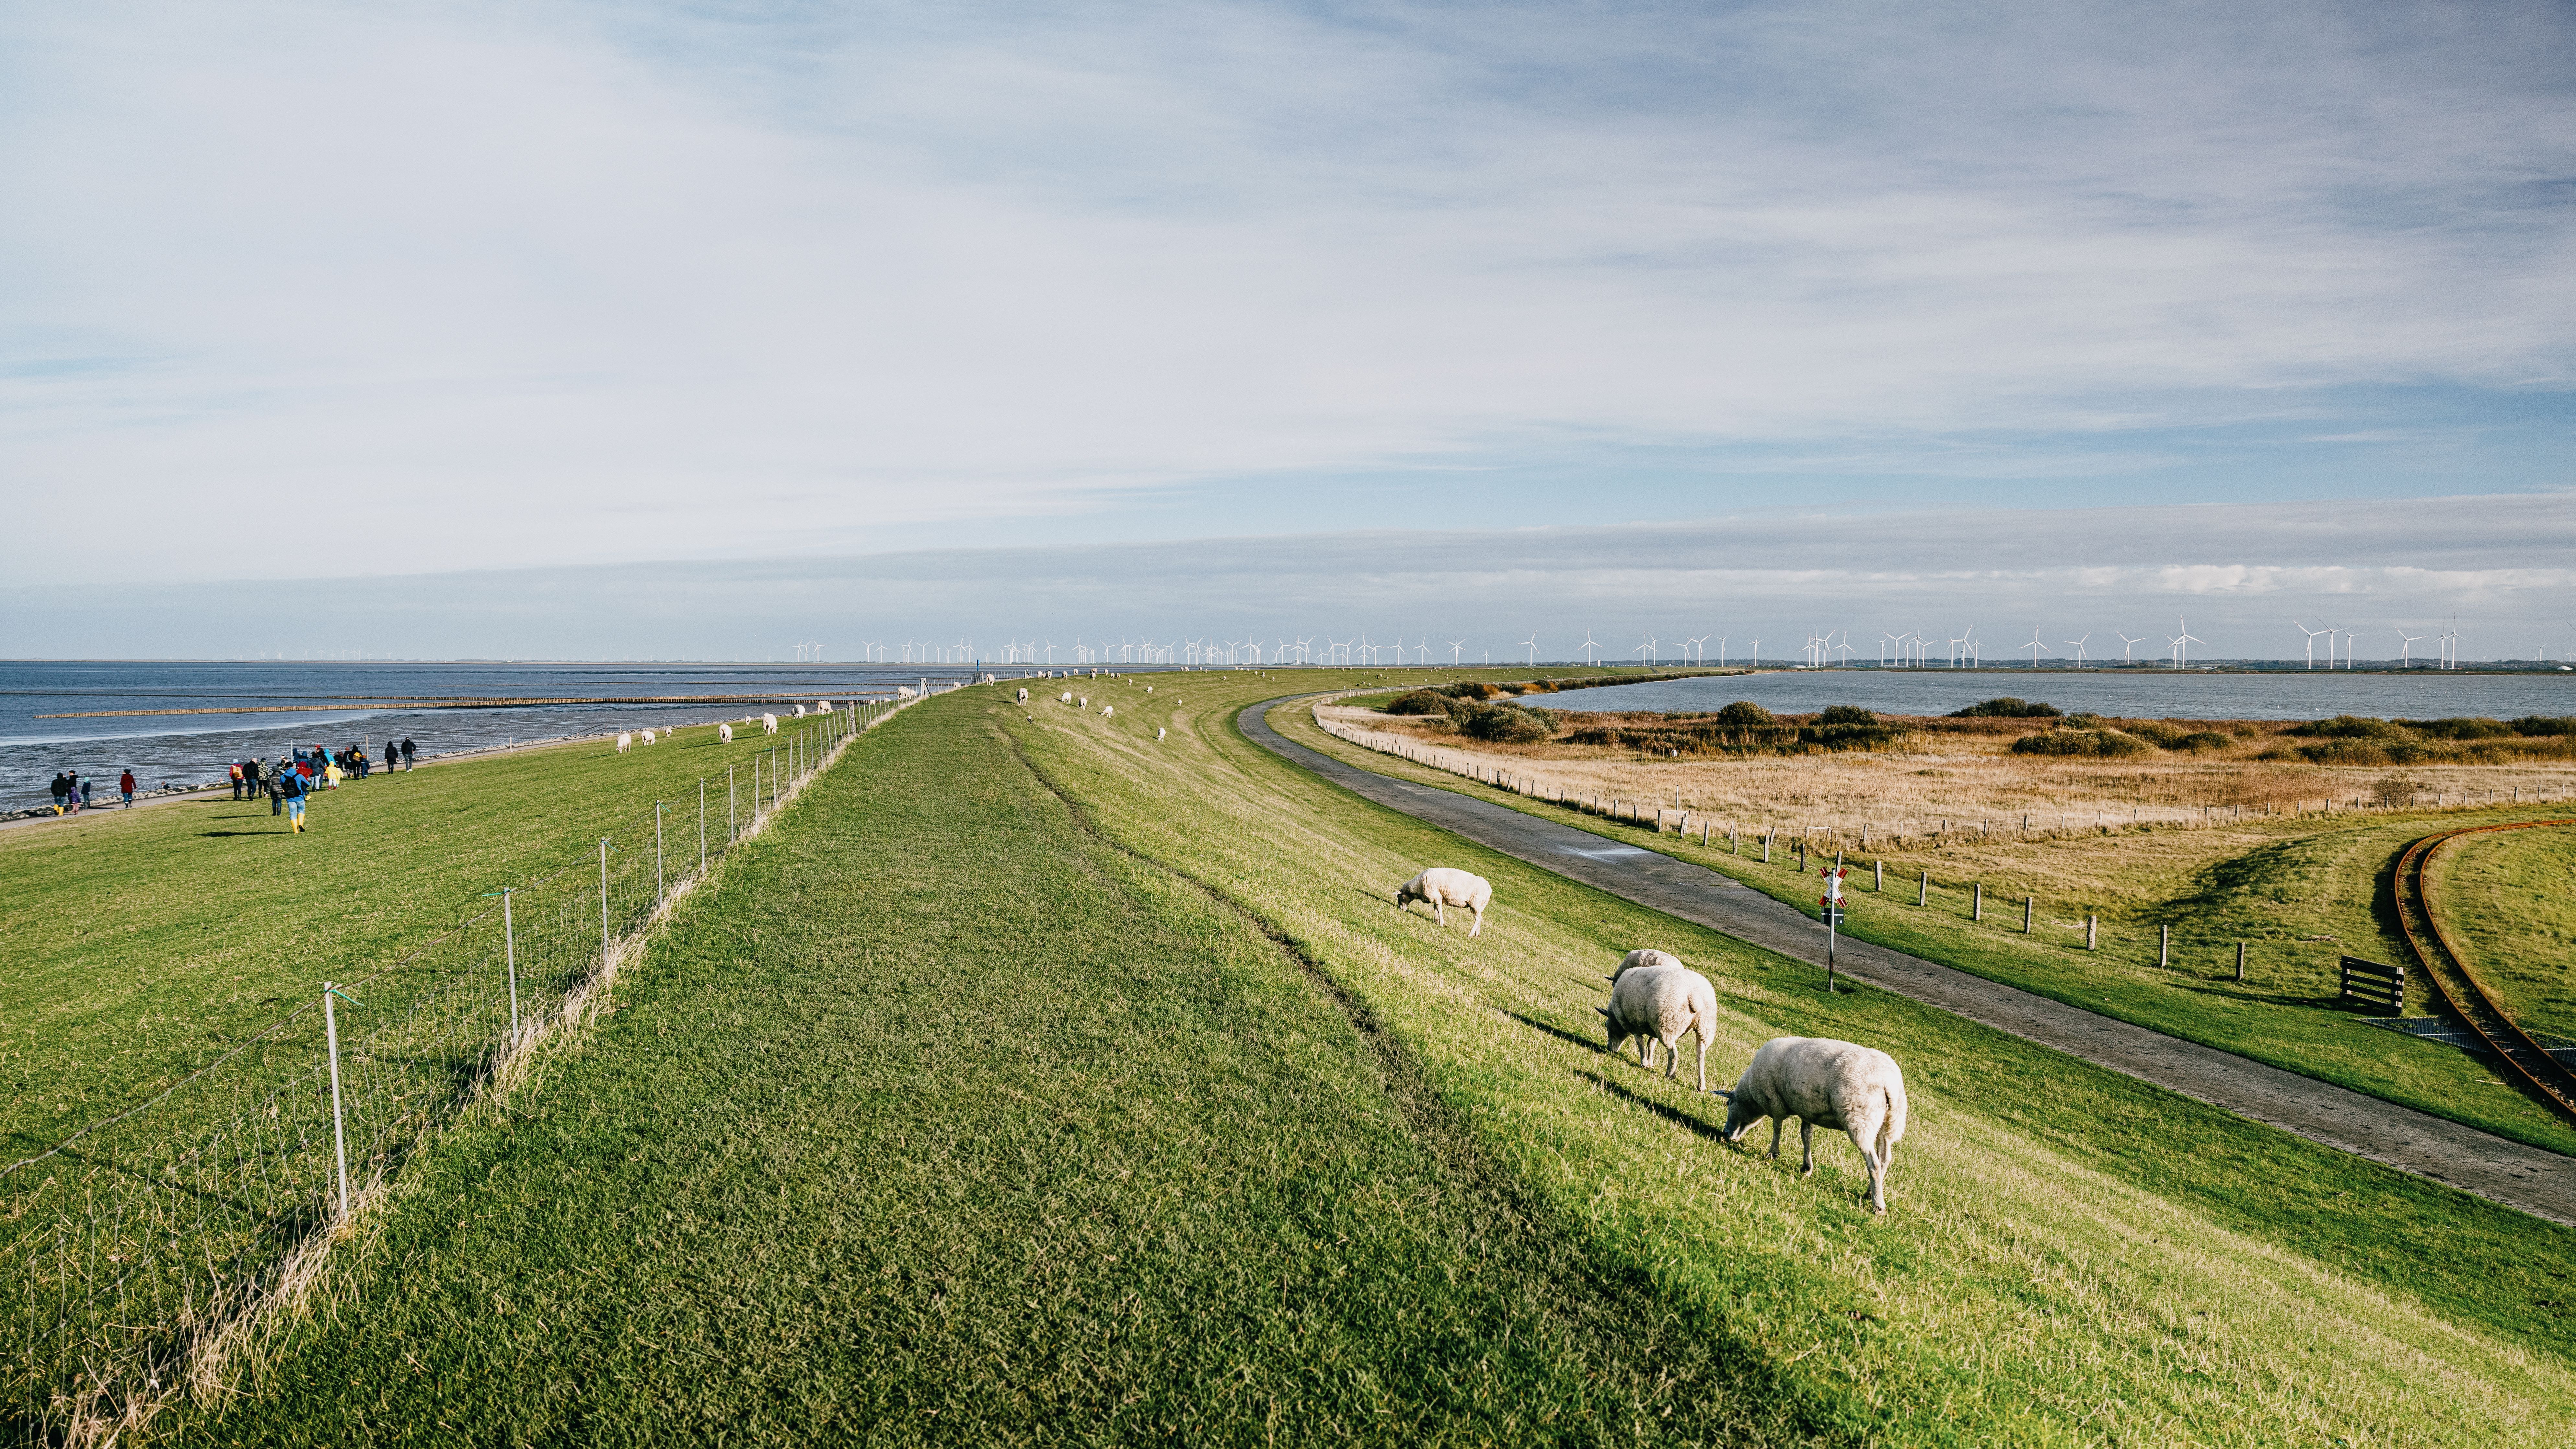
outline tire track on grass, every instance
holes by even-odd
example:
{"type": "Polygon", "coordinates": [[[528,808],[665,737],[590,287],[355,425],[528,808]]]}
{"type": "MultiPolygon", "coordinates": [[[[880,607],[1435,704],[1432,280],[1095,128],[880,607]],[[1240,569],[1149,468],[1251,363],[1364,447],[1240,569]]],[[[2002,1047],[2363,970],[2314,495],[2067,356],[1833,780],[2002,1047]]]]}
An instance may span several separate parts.
{"type": "Polygon", "coordinates": [[[1645,1266],[1591,1241],[1541,1198],[1530,1184],[1486,1150],[1469,1118],[1442,1095],[1424,1066],[1357,992],[1338,979],[1300,939],[1225,889],[1130,846],[1104,830],[1091,809],[1057,782],[1007,729],[996,731],[1017,761],[1089,839],[1146,869],[1184,884],[1267,939],[1288,965],[1325,996],[1352,1028],[1375,1067],[1406,1134],[1436,1164],[1444,1188],[1460,1197],[1478,1237],[1502,1267],[1551,1292],[1543,1301],[1573,1341],[1633,1347],[1641,1410],[1650,1395],[1667,1395],[1690,1377],[1685,1366],[1697,1357],[1713,1382],[1694,1385],[1701,1392],[1724,1391],[1721,1401],[1736,1412],[1715,1434],[1722,1440],[1771,1443],[1783,1435],[1805,1442],[1860,1442],[1869,1436],[1848,1421],[1846,1406],[1827,1403],[1789,1378],[1762,1349],[1736,1336],[1713,1312],[1672,1306],[1645,1266]]]}

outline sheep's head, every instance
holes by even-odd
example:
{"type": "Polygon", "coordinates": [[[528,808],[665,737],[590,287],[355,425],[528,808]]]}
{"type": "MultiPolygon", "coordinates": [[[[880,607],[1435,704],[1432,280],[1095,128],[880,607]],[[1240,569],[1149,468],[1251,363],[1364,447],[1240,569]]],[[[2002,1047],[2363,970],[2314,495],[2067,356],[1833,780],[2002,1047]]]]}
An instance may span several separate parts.
{"type": "Polygon", "coordinates": [[[1428,899],[1428,893],[1412,882],[1399,886],[1395,894],[1395,902],[1398,908],[1416,901],[1428,899]]]}
{"type": "Polygon", "coordinates": [[[1728,1103],[1727,1119],[1720,1135],[1721,1142],[1733,1143],[1739,1141],[1755,1126],[1768,1115],[1748,1099],[1739,1096],[1738,1092],[1721,1089],[1716,1093],[1728,1103]]]}

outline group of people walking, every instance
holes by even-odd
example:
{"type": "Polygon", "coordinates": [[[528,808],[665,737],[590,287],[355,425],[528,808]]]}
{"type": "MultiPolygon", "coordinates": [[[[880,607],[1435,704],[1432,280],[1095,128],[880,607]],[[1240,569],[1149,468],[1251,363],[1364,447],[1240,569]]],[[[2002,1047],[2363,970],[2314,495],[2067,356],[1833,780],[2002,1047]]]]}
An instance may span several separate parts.
{"type": "MultiPolygon", "coordinates": [[[[355,743],[338,752],[298,748],[265,768],[255,757],[230,766],[234,799],[257,799],[265,792],[271,803],[272,815],[284,815],[295,833],[303,833],[306,801],[317,789],[336,789],[343,778],[364,778],[372,773],[373,757],[355,743]]],[[[418,747],[409,737],[385,745],[382,763],[387,771],[414,766],[418,747]]]]}
{"type": "MultiPolygon", "coordinates": [[[[50,784],[52,807],[56,815],[75,814],[93,805],[92,792],[94,781],[80,779],[77,771],[66,770],[57,774],[50,784]]],[[[124,807],[131,808],[137,787],[131,769],[121,772],[117,788],[124,807]]]]}

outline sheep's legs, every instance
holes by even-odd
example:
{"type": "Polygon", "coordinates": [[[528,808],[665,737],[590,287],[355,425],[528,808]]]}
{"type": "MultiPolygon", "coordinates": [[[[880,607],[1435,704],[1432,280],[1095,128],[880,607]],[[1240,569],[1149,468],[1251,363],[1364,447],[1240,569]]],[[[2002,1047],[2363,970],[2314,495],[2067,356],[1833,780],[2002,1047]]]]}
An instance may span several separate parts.
{"type": "Polygon", "coordinates": [[[1801,1118],[1802,1149],[1802,1163],[1801,1176],[1812,1175],[1814,1168],[1812,1145],[1813,1123],[1801,1118]]]}
{"type": "Polygon", "coordinates": [[[1677,1073],[1679,1058],[1678,1050],[1679,1032],[1671,1038],[1661,1042],[1665,1057],[1665,1074],[1668,1080],[1673,1079],[1677,1073]]]}
{"type": "Polygon", "coordinates": [[[1776,1161],[1779,1156],[1783,1129],[1785,1125],[1785,1118],[1776,1116],[1772,1119],[1774,1127],[1774,1138],[1769,1155],[1772,1160],[1776,1161]]]}
{"type": "Polygon", "coordinates": [[[1481,933],[1481,908],[1474,910],[1474,920],[1470,934],[1471,940],[1481,933]]]}
{"type": "Polygon", "coordinates": [[[1708,1036],[1706,1030],[1697,1031],[1698,1047],[1697,1069],[1699,1093],[1704,1094],[1708,1091],[1706,1073],[1706,1055],[1708,1048],[1708,1036]]]}
{"type": "Polygon", "coordinates": [[[1866,1196],[1873,1212],[1883,1213],[1885,1209],[1884,1190],[1885,1160],[1869,1146],[1861,1142],[1859,1133],[1854,1133],[1855,1145],[1859,1147],[1868,1169],[1869,1182],[1866,1196]]]}
{"type": "Polygon", "coordinates": [[[1654,1064],[1654,1056],[1655,1038],[1649,1035],[1641,1034],[1636,1038],[1640,1068],[1651,1070],[1654,1064]]]}

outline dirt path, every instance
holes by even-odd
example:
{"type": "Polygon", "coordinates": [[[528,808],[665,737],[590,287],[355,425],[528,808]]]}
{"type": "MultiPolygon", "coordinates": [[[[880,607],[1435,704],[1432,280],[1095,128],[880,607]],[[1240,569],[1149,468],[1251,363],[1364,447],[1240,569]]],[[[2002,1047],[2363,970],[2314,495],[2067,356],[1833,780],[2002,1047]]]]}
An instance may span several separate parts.
{"type": "MultiPolygon", "coordinates": [[[[1933,962],[1845,937],[1838,953],[1839,970],[1856,979],[2304,1137],[2565,1224],[2576,1225],[2576,1159],[2513,1142],[2392,1103],[2060,1003],[1933,962]]],[[[1715,871],[1458,793],[1376,774],[1289,742],[1268,726],[1266,714],[1284,699],[1250,705],[1237,720],[1246,737],[1288,760],[1373,801],[1573,880],[1818,967],[1820,982],[1825,943],[1818,922],[1715,871]]]]}

